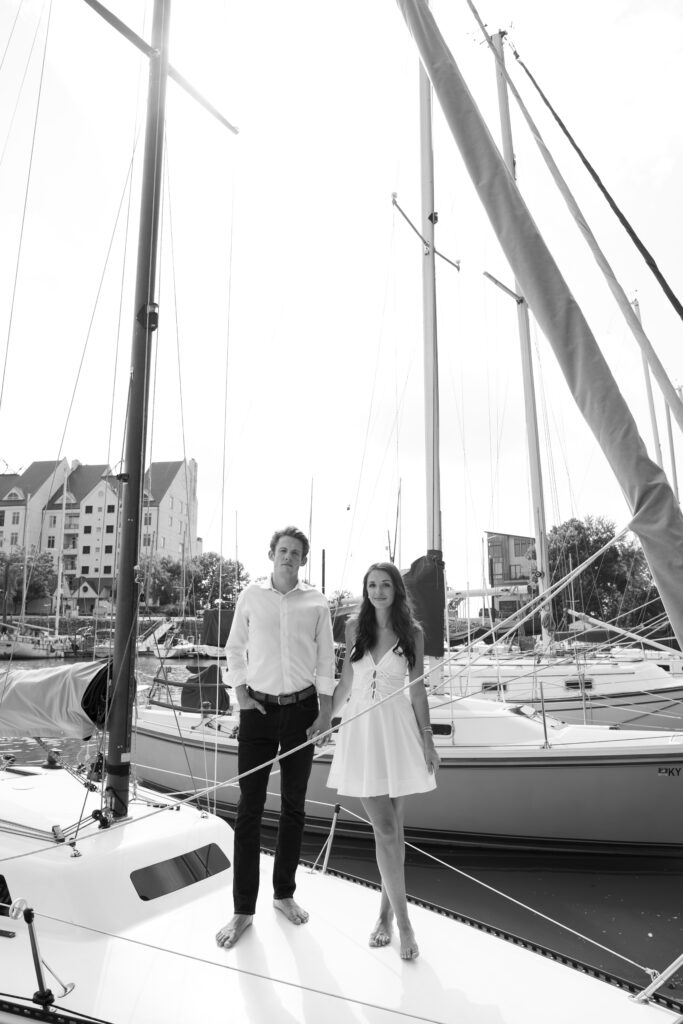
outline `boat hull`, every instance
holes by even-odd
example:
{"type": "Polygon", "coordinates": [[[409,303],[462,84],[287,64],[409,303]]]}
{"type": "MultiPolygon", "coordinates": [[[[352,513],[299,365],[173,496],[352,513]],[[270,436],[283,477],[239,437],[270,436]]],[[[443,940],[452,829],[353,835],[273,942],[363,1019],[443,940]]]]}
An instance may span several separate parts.
{"type": "MultiPolygon", "coordinates": [[[[406,835],[420,843],[490,845],[516,849],[597,850],[675,854],[683,853],[683,820],[678,812],[683,794],[683,736],[676,735],[670,743],[641,744],[638,749],[592,750],[587,742],[583,750],[554,747],[466,748],[437,742],[442,761],[436,791],[405,798],[406,835]]],[[[138,776],[144,783],[166,791],[185,792],[211,787],[211,806],[228,818],[235,813],[239,792],[237,783],[237,742],[189,715],[179,716],[181,735],[153,714],[143,713],[136,727],[138,776]]],[[[361,800],[339,796],[326,786],[333,751],[329,746],[315,757],[308,790],[307,828],[327,830],[338,799],[342,807],[336,828],[343,833],[370,832],[361,800]]],[[[276,768],[271,772],[265,817],[274,821],[279,811],[279,779],[276,768]]]]}

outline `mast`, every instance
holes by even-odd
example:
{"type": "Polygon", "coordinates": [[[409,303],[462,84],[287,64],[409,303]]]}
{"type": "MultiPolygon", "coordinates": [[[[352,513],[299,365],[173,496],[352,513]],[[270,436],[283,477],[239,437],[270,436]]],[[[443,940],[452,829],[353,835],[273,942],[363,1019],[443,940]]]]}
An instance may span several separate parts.
{"type": "MultiPolygon", "coordinates": [[[[547,535],[544,504],[540,452],[531,349],[528,305],[520,290],[519,283],[515,280],[518,324],[520,343],[531,489],[536,555],[536,576],[539,596],[548,588],[547,535]]],[[[500,58],[500,63],[496,62],[498,94],[504,159],[512,178],[516,178],[507,87],[502,68],[504,64],[503,39],[504,33],[499,32],[492,36],[494,46],[500,58]]],[[[547,629],[542,626],[543,637],[547,640],[547,629]]]]}
{"type": "MultiPolygon", "coordinates": [[[[419,81],[421,195],[421,230],[425,243],[422,263],[424,364],[427,545],[427,553],[423,568],[412,582],[413,598],[424,588],[424,605],[418,597],[416,602],[423,616],[425,651],[433,665],[438,665],[443,661],[444,642],[445,592],[441,513],[439,390],[435,266],[435,226],[438,218],[434,208],[434,171],[432,129],[432,86],[424,67],[420,62],[419,81]],[[424,583],[417,583],[421,575],[424,583]]],[[[432,671],[431,684],[439,683],[442,671],[439,667],[436,674],[432,671]]],[[[411,586],[407,575],[406,586],[411,586]]]]}
{"type": "Polygon", "coordinates": [[[65,522],[67,487],[69,472],[68,462],[65,467],[62,500],[62,509],[59,553],[58,558],[57,585],[57,597],[55,613],[55,636],[59,636],[60,617],[62,598],[63,575],[65,522]]]}
{"type": "Polygon", "coordinates": [[[28,579],[28,553],[27,538],[30,493],[28,493],[25,500],[25,504],[23,530],[23,549],[24,553],[23,560],[22,605],[21,603],[20,621],[23,623],[25,619],[26,607],[26,595],[28,579]]]}
{"type": "Polygon", "coordinates": [[[161,195],[166,88],[168,69],[168,46],[171,0],[155,0],[153,21],[143,170],[129,392],[124,465],[121,477],[123,496],[121,547],[117,585],[112,697],[110,702],[106,790],[107,807],[114,817],[126,816],[128,807],[133,700],[135,695],[134,656],[136,648],[139,586],[137,570],[146,443],[149,376],[152,336],[158,325],[158,307],[155,301],[157,248],[161,195]]]}
{"type": "Polygon", "coordinates": [[[420,140],[421,162],[421,223],[422,235],[426,242],[422,262],[423,294],[424,379],[425,407],[425,433],[427,504],[427,549],[442,552],[440,483],[438,363],[436,311],[435,260],[434,238],[437,215],[434,210],[434,178],[432,132],[432,100],[431,83],[421,63],[420,66],[420,140]]]}

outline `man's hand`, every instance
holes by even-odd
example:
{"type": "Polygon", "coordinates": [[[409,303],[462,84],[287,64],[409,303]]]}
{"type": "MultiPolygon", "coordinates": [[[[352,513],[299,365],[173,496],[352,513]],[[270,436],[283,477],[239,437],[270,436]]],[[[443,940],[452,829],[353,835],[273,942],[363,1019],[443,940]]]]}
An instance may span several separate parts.
{"type": "Polygon", "coordinates": [[[249,695],[246,685],[238,685],[235,689],[235,694],[240,712],[257,709],[261,714],[265,715],[266,711],[264,706],[249,695]]]}

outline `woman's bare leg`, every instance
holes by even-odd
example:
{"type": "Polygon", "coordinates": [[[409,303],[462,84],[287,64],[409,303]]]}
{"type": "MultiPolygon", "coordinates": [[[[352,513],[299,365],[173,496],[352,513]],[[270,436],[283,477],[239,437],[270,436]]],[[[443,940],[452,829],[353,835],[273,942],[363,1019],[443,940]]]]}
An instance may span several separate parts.
{"type": "Polygon", "coordinates": [[[392,800],[388,795],[363,799],[363,803],[372,823],[375,836],[377,861],[382,879],[382,895],[379,920],[371,936],[371,945],[384,945],[391,933],[391,916],[393,911],[399,931],[402,959],[414,959],[420,954],[409,918],[406,898],[404,869],[405,847],[403,835],[403,802],[399,799],[392,800]],[[384,941],[373,942],[373,936],[381,934],[384,941]]]}

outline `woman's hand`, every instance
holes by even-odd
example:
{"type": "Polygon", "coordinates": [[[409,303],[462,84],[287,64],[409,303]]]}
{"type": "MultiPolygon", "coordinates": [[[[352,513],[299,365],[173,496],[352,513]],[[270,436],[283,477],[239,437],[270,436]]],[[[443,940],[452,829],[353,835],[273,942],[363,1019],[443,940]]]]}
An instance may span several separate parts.
{"type": "Polygon", "coordinates": [[[438,769],[440,765],[440,757],[435,747],[431,731],[423,733],[424,755],[426,764],[430,773],[435,773],[438,769]]]}

